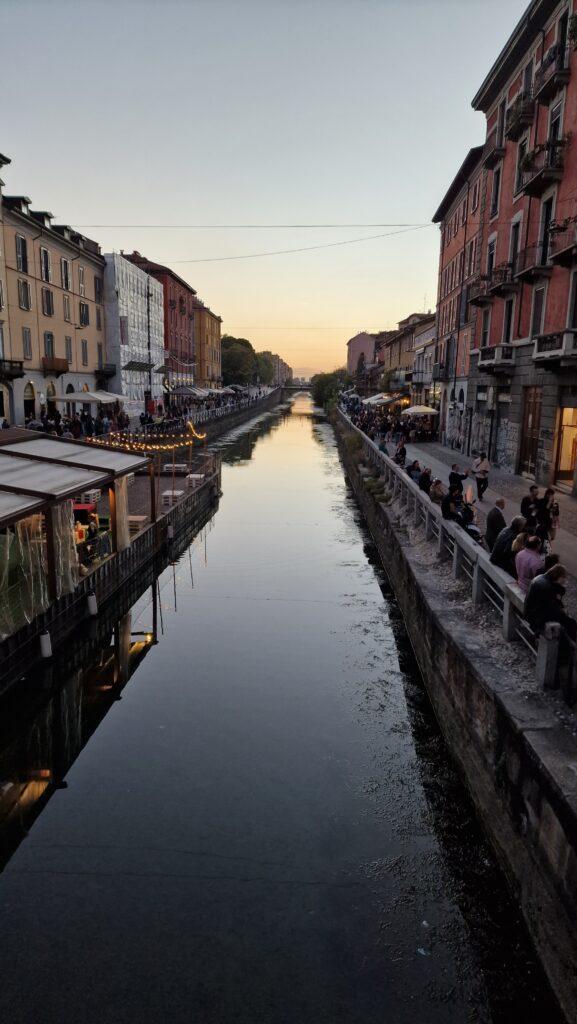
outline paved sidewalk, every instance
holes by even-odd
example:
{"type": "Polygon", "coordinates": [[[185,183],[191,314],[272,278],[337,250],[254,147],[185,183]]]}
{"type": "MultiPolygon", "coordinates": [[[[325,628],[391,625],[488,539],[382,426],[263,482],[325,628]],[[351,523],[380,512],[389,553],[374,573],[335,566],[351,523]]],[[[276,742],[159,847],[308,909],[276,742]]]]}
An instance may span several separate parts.
{"type": "MultiPolygon", "coordinates": [[[[479,525],[484,527],[486,515],[498,497],[503,497],[506,503],[504,513],[507,523],[520,512],[520,501],[528,492],[531,481],[493,469],[489,476],[489,486],[482,502],[476,501],[476,507],[479,513],[479,525]]],[[[559,503],[561,528],[557,532],[556,538],[552,543],[552,550],[559,554],[561,560],[571,574],[577,579],[577,499],[557,491],[556,495],[559,503]]],[[[437,443],[425,443],[423,444],[407,444],[407,464],[415,459],[419,460],[422,467],[431,466],[433,476],[439,477],[446,485],[450,466],[455,462],[464,470],[472,466],[473,459],[469,459],[458,452],[448,449],[437,443]]],[[[476,494],[476,485],[473,478],[472,483],[476,494]]],[[[575,590],[577,595],[577,584],[575,590]]]]}

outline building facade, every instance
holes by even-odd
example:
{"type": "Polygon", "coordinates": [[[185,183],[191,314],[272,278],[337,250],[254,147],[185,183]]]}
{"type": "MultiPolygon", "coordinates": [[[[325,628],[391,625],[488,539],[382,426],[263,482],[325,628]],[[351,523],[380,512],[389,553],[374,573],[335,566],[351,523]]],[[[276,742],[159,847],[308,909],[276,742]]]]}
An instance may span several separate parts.
{"type": "Polygon", "coordinates": [[[121,255],[116,253],[105,255],[104,292],[107,355],[115,369],[115,374],[110,381],[110,391],[126,396],[125,407],[130,416],[136,416],[145,410],[155,414],[164,403],[165,393],[163,387],[165,357],[164,344],[164,311],[163,286],[157,279],[121,255]]]}
{"type": "Polygon", "coordinates": [[[222,382],[221,328],[222,318],[216,314],[196,296],[194,301],[195,315],[195,339],[197,358],[197,382],[201,387],[210,388],[220,387],[222,382]]]}
{"type": "Polygon", "coordinates": [[[362,331],[347,341],[347,372],[354,380],[357,393],[361,395],[370,394],[373,384],[374,372],[377,366],[376,345],[376,334],[362,331]]]}
{"type": "Polygon", "coordinates": [[[380,367],[381,386],[384,392],[395,392],[409,397],[410,393],[414,360],[414,346],[415,332],[423,322],[432,320],[430,314],[413,313],[398,323],[398,330],[382,332],[377,338],[377,356],[380,367]]]}
{"type": "Polygon", "coordinates": [[[199,383],[195,344],[196,340],[196,291],[169,268],[154,262],[135,251],[125,258],[159,281],[163,289],[164,325],[164,372],[162,376],[166,401],[170,401],[170,392],[175,386],[199,383]]]}
{"type": "Polygon", "coordinates": [[[574,3],[533,0],[474,98],[473,107],[486,116],[486,140],[483,157],[487,180],[479,274],[472,300],[479,310],[467,402],[472,426],[468,449],[486,449],[497,464],[513,473],[521,473],[541,484],[552,483],[577,493],[577,141],[573,130],[577,120],[577,20],[574,3]]]}
{"type": "Polygon", "coordinates": [[[475,338],[476,306],[469,301],[478,271],[480,256],[481,225],[486,183],[483,162],[483,146],[470,149],[433,219],[440,229],[440,248],[436,323],[437,345],[433,373],[433,382],[438,399],[440,440],[451,447],[464,450],[469,426],[466,410],[471,347],[475,338]]]}
{"type": "Polygon", "coordinates": [[[423,319],[415,328],[413,339],[414,343],[413,364],[413,369],[411,381],[411,404],[429,406],[435,408],[440,408],[440,387],[438,383],[433,381],[433,370],[436,354],[436,314],[431,314],[427,319],[423,319]]]}
{"type": "Polygon", "coordinates": [[[115,369],[107,362],[103,297],[104,260],[97,243],[65,225],[56,225],[50,212],[31,210],[31,201],[28,197],[2,195],[2,261],[0,265],[2,283],[1,310],[0,401],[3,415],[11,422],[22,425],[25,420],[56,409],[58,401],[68,393],[106,388],[115,369]]]}

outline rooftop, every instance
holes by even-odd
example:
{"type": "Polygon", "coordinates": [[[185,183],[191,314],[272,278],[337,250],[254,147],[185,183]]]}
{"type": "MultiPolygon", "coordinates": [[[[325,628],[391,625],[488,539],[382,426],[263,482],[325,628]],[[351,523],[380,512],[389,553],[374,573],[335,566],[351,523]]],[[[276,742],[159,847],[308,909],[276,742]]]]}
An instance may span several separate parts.
{"type": "Polygon", "coordinates": [[[432,220],[435,224],[443,221],[452,204],[458,196],[463,186],[467,181],[480,162],[484,147],[480,146],[470,149],[464,161],[452,182],[432,220]]]}
{"type": "Polygon", "coordinates": [[[472,101],[472,105],[475,110],[486,113],[496,100],[511,74],[533,42],[538,34],[542,31],[551,15],[559,5],[559,0],[532,0],[515,28],[472,101]]]}

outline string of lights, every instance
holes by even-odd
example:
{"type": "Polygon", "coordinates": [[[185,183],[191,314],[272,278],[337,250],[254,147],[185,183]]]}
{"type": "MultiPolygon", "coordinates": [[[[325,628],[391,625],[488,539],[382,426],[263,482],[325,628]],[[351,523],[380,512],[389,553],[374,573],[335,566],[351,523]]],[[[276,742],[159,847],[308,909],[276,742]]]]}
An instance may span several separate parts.
{"type": "Polygon", "coordinates": [[[189,422],[187,432],[179,434],[156,434],[148,438],[144,435],[126,431],[112,433],[105,438],[97,437],[90,437],[84,438],[88,443],[99,446],[143,453],[175,451],[180,448],[193,447],[198,440],[204,441],[208,435],[197,432],[193,424],[189,422]]]}

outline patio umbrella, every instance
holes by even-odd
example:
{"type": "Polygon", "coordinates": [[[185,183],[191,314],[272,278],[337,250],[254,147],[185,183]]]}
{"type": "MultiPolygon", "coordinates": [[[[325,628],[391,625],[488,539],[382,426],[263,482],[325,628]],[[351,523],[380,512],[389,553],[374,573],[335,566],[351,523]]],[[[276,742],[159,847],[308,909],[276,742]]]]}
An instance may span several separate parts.
{"type": "Polygon", "coordinates": [[[404,416],[408,415],[419,416],[428,416],[439,415],[438,410],[427,406],[412,406],[405,409],[400,413],[404,416]]]}

